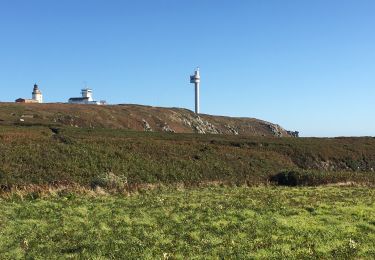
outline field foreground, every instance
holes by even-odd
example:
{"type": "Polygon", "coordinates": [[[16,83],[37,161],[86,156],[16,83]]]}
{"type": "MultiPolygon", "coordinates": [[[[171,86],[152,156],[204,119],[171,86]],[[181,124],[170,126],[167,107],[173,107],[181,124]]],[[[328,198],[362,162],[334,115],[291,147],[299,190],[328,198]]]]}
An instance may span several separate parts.
{"type": "Polygon", "coordinates": [[[157,259],[212,258],[277,258],[281,259],[294,258],[328,258],[343,259],[358,258],[375,259],[375,189],[363,187],[316,187],[290,188],[261,186],[248,188],[215,187],[186,189],[163,189],[141,192],[128,196],[91,193],[83,194],[66,192],[52,193],[45,197],[23,196],[15,193],[0,198],[0,254],[2,259],[43,259],[70,258],[101,259],[105,258],[128,259],[152,258],[157,259]]]}

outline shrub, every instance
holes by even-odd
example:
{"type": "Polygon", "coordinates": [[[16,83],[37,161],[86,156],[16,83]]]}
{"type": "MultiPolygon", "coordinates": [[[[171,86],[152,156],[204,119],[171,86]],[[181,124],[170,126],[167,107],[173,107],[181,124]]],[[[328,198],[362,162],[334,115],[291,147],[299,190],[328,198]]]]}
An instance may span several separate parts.
{"type": "Polygon", "coordinates": [[[314,186],[327,184],[344,183],[350,183],[373,184],[375,181],[375,176],[373,173],[359,172],[332,172],[314,171],[294,170],[289,171],[284,171],[277,174],[269,177],[269,181],[284,186],[314,186]]]}
{"type": "Polygon", "coordinates": [[[284,186],[314,186],[333,183],[349,181],[351,176],[349,174],[341,173],[332,173],[316,171],[302,171],[294,170],[292,171],[284,171],[270,177],[270,181],[278,184],[284,186]]]}
{"type": "Polygon", "coordinates": [[[99,187],[111,190],[123,191],[127,189],[128,188],[128,184],[127,179],[125,176],[118,176],[111,172],[104,174],[95,178],[91,183],[91,187],[94,188],[99,187]]]}
{"type": "Polygon", "coordinates": [[[281,172],[275,175],[270,177],[270,181],[279,185],[288,186],[294,186],[301,185],[301,175],[299,172],[295,171],[283,171],[285,172],[281,172]]]}

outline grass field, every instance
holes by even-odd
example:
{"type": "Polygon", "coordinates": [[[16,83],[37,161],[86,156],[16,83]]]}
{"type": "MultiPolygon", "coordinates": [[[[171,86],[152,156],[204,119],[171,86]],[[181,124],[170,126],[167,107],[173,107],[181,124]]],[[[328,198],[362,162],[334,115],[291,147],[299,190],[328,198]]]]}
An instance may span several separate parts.
{"type": "Polygon", "coordinates": [[[0,251],[1,259],[57,259],[62,258],[83,259],[150,259],[223,258],[242,259],[246,258],[273,259],[375,259],[375,189],[363,187],[313,187],[286,188],[269,186],[248,188],[211,187],[188,189],[167,188],[137,193],[129,196],[88,193],[84,194],[65,192],[58,192],[39,197],[32,195],[9,194],[0,198],[0,251]]]}

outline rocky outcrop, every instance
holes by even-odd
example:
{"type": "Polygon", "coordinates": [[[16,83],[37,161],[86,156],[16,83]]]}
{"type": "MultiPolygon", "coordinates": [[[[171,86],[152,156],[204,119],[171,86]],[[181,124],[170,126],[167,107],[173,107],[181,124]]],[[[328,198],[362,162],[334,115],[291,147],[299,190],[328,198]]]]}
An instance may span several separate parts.
{"type": "Polygon", "coordinates": [[[273,135],[277,137],[281,137],[286,136],[285,133],[287,134],[288,132],[280,126],[276,124],[268,123],[266,123],[267,126],[273,134],[273,135]]]}
{"type": "Polygon", "coordinates": [[[290,135],[292,137],[298,138],[299,136],[299,132],[297,131],[287,131],[288,135],[290,135]]]}
{"type": "Polygon", "coordinates": [[[151,132],[153,131],[151,127],[148,122],[144,119],[142,119],[144,131],[151,132]]]}
{"type": "Polygon", "coordinates": [[[175,133],[175,131],[166,124],[166,125],[163,126],[162,129],[163,132],[175,133]]]}
{"type": "Polygon", "coordinates": [[[213,124],[205,120],[202,120],[201,116],[193,115],[192,116],[184,117],[182,120],[183,123],[187,126],[191,128],[194,132],[202,134],[221,134],[221,131],[213,124]]]}

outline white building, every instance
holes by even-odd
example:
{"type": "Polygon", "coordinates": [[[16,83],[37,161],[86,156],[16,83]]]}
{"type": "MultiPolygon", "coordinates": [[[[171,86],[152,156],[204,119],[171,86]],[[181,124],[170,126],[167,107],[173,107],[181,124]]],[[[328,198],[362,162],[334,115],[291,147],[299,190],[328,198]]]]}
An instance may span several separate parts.
{"type": "Polygon", "coordinates": [[[94,101],[93,98],[93,93],[92,89],[86,88],[84,89],[82,89],[81,92],[82,97],[74,97],[69,99],[68,103],[73,104],[89,104],[102,105],[106,104],[106,101],[94,101]]]}
{"type": "Polygon", "coordinates": [[[15,101],[18,103],[43,103],[43,96],[37,84],[34,84],[34,86],[32,94],[32,99],[19,98],[15,101]]]}

